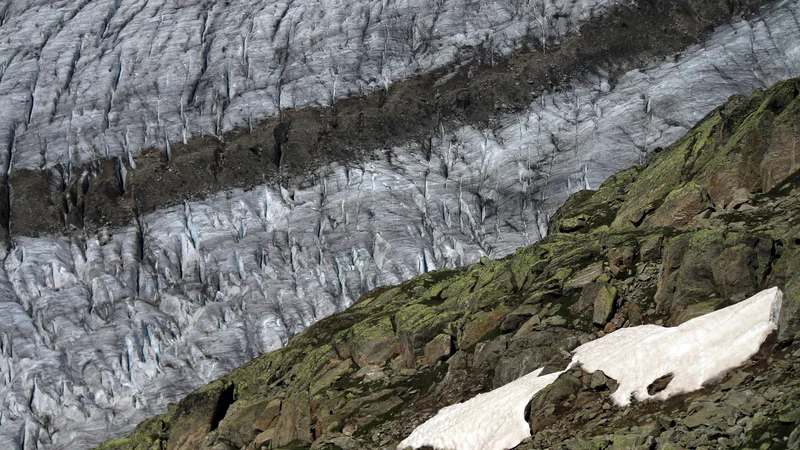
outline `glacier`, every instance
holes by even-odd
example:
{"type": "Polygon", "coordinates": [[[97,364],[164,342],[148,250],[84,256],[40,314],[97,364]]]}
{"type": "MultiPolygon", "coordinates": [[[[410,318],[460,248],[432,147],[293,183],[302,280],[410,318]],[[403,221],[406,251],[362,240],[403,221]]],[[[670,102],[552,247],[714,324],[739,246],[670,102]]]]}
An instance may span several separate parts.
{"type": "Polygon", "coordinates": [[[478,51],[489,51],[500,59],[519,49],[527,35],[540,36],[546,46],[553,45],[615,0],[511,0],[496,2],[473,0],[371,0],[354,3],[340,0],[217,1],[209,0],[101,0],[9,0],[0,10],[0,77],[0,170],[48,168],[60,163],[78,165],[97,158],[139,153],[139,149],[185,139],[193,135],[219,134],[277,113],[281,109],[330,104],[339,98],[370,93],[402,79],[472,57],[478,51]]]}
{"type": "MultiPolygon", "coordinates": [[[[359,163],[325,165],[301,184],[229,190],[141,216],[129,226],[86,234],[35,237],[15,236],[9,248],[0,250],[0,448],[85,448],[128,432],[138,421],[165,410],[167,404],[258,355],[281,347],[290,336],[322,317],[342,309],[376,286],[393,284],[431,270],[475,263],[482,257],[499,258],[546,235],[549,216],[575,191],[597,187],[614,172],[646,161],[647,153],[670,144],[730,95],[745,93],[800,74],[800,1],[782,1],[765,8],[761,14],[719,28],[701,44],[612,80],[600,71],[577,76],[568,87],[543,93],[522,111],[500,117],[492,129],[468,124],[439,130],[427,146],[401,145],[359,163]]],[[[442,50],[418,53],[419,65],[408,65],[409,49],[396,48],[380,73],[375,65],[389,41],[382,40],[377,20],[375,37],[366,41],[369,65],[360,72],[330,71],[329,49],[344,17],[326,16],[312,28],[298,17],[280,23],[275,37],[248,37],[241,20],[253,20],[253,31],[266,27],[254,12],[262,3],[227,11],[211,8],[212,2],[187,2],[179,16],[172,2],[99,2],[115,12],[106,22],[101,7],[83,2],[10,2],[1,15],[0,103],[5,169],[52,167],[64,156],[77,162],[123,154],[168,139],[181,140],[185,121],[187,134],[216,133],[277,112],[278,106],[255,102],[263,109],[247,110],[249,94],[268,99],[275,77],[248,84],[240,73],[225,69],[241,62],[242,51],[270,55],[278,35],[286,39],[290,30],[317,55],[309,67],[288,68],[285,107],[321,104],[368,89],[451,62],[463,48],[479,46],[485,30],[500,30],[492,42],[503,55],[514,50],[518,18],[506,20],[487,3],[433,2],[423,8],[440,8],[442,50]],[[213,104],[226,76],[235,94],[225,107],[187,110],[187,88],[169,66],[192,55],[190,84],[197,82],[196,103],[213,104]],[[28,44],[64,59],[55,72],[40,71],[34,91],[30,89],[38,58],[28,44]],[[61,21],[67,12],[86,19],[66,21],[63,31],[46,39],[27,27],[61,21]],[[463,36],[451,33],[462,14],[474,14],[475,35],[463,36]],[[216,29],[214,42],[203,44],[203,26],[216,29]],[[132,41],[134,32],[155,37],[145,45],[132,41]],[[57,88],[68,76],[75,79],[67,90],[57,88]],[[322,40],[314,31],[323,30],[331,36],[322,40]],[[109,90],[116,76],[118,92],[109,90]],[[336,79],[337,95],[328,91],[336,79]],[[75,65],[75,44],[81,52],[75,65]],[[80,44],[95,38],[97,45],[80,44]]],[[[552,35],[564,35],[600,5],[586,2],[555,3],[567,13],[552,35]]],[[[354,13],[412,6],[402,2],[373,2],[348,11],[354,13]]],[[[250,64],[266,64],[251,75],[270,77],[271,58],[264,55],[250,64]]],[[[293,2],[290,8],[335,8],[335,2],[293,2]]],[[[530,26],[537,30],[533,4],[528,1],[530,26]]],[[[395,11],[395,21],[411,20],[395,11]]]]}

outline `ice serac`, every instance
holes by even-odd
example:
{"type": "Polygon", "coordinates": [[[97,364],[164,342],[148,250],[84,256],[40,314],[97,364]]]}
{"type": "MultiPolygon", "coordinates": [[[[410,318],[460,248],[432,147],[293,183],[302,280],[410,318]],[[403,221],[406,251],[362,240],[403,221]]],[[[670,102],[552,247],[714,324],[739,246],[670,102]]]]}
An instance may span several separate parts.
{"type": "MultiPolygon", "coordinates": [[[[578,347],[568,368],[579,365],[587,372],[600,371],[618,381],[620,385],[611,397],[618,406],[628,406],[632,398],[641,401],[651,399],[664,400],[674,395],[694,391],[733,368],[740,366],[756,354],[770,333],[776,331],[783,293],[775,286],[737,304],[690,320],[676,327],[666,328],[656,325],[644,325],[621,329],[578,347]],[[648,386],[666,374],[673,377],[665,389],[653,395],[648,394],[648,386]]],[[[525,418],[525,408],[533,396],[558,378],[563,372],[541,375],[541,368],[506,385],[462,403],[443,408],[432,418],[415,429],[397,448],[401,449],[431,446],[438,450],[503,450],[513,448],[530,435],[530,427],[525,418]]]]}

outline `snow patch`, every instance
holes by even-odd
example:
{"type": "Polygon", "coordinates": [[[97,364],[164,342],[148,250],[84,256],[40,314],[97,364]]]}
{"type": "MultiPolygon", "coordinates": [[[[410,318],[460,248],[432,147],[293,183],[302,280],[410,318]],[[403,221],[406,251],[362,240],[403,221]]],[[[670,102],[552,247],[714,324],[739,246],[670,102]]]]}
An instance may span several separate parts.
{"type": "MultiPolygon", "coordinates": [[[[652,398],[662,400],[674,395],[700,389],[705,383],[742,364],[755,354],[771,332],[776,329],[783,295],[776,286],[737,304],[693,319],[673,328],[646,325],[622,329],[577,348],[568,369],[580,363],[587,372],[601,370],[620,385],[611,398],[620,406],[628,406],[632,397],[640,401],[652,398]],[[654,380],[671,373],[674,377],[664,390],[650,396],[646,389],[654,380]]],[[[524,416],[526,406],[534,395],[556,380],[563,372],[540,376],[540,368],[504,386],[464,402],[443,408],[432,418],[418,427],[398,445],[398,449],[417,448],[428,446],[443,450],[503,450],[513,448],[530,435],[530,428],[524,416]]]]}
{"type": "Polygon", "coordinates": [[[573,364],[580,363],[588,373],[600,370],[618,382],[620,386],[611,398],[620,406],[628,405],[632,397],[639,401],[650,399],[664,400],[674,395],[700,389],[705,383],[716,378],[728,370],[744,363],[753,356],[770,333],[777,328],[778,314],[782,300],[782,292],[775,286],[737,304],[690,320],[677,327],[666,328],[655,325],[646,325],[618,330],[602,338],[582,345],[575,352],[573,364]],[[664,390],[653,395],[648,395],[647,388],[654,380],[671,373],[674,377],[664,390]]]}
{"type": "Polygon", "coordinates": [[[470,450],[502,450],[512,448],[530,435],[530,428],[524,416],[525,409],[531,398],[538,392],[556,380],[564,372],[558,372],[540,376],[542,367],[510,383],[490,392],[481,394],[465,402],[449,406],[440,410],[437,415],[415,429],[410,436],[399,444],[398,449],[410,447],[417,448],[428,445],[437,449],[470,450]]]}

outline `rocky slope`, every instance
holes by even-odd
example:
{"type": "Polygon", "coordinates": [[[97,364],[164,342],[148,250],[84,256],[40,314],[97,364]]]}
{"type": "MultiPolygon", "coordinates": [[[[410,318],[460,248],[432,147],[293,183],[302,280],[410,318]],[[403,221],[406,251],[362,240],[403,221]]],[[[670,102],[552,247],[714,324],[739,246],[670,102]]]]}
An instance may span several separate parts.
{"type": "MultiPolygon", "coordinates": [[[[646,323],[673,325],[738,301],[766,287],[779,286],[785,293],[778,331],[753,361],[700,390],[660,403],[640,403],[624,409],[612,406],[608,398],[616,383],[602,374],[572,370],[532,399],[528,418],[535,435],[517,448],[797,448],[800,443],[800,307],[800,181],[796,154],[800,121],[800,80],[794,78],[748,96],[733,96],[668,149],[653,154],[647,166],[630,168],[610,178],[596,191],[581,191],[554,215],[548,237],[499,261],[484,260],[465,269],[434,271],[400,285],[375,289],[345,311],[324,319],[290,340],[285,348],[258,358],[172,405],[166,414],[143,421],[129,437],[103,444],[100,449],[136,449],[391,448],[440,408],[504,384],[542,365],[546,371],[562,370],[576,346],[621,327],[646,323]]],[[[665,388],[670,379],[658,379],[651,386],[653,393],[665,388]]]]}

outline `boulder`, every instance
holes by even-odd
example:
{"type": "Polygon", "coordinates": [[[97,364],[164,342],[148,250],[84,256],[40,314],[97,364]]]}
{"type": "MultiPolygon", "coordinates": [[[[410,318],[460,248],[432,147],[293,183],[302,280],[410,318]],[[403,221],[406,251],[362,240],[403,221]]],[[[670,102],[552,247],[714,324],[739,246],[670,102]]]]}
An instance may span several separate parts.
{"type": "Polygon", "coordinates": [[[593,301],[593,323],[601,326],[605,325],[615,312],[617,295],[617,288],[610,285],[603,285],[599,290],[593,301]]]}
{"type": "Polygon", "coordinates": [[[484,311],[471,315],[472,319],[463,327],[459,336],[458,345],[459,349],[467,349],[479,342],[491,331],[500,326],[506,316],[507,310],[503,308],[498,308],[491,311],[484,311]]]}
{"type": "Polygon", "coordinates": [[[573,290],[581,289],[588,284],[593,282],[603,274],[603,266],[601,262],[592,264],[574,274],[564,285],[563,289],[565,292],[573,290]]]}
{"type": "Polygon", "coordinates": [[[424,357],[427,364],[432,365],[441,360],[448,358],[454,352],[453,337],[448,334],[438,334],[432,341],[425,345],[424,350],[424,357]]]}
{"type": "Polygon", "coordinates": [[[347,341],[352,358],[359,366],[363,367],[369,365],[379,365],[399,353],[399,348],[391,321],[388,317],[384,317],[375,323],[371,324],[360,324],[352,328],[349,334],[347,341]]]}

